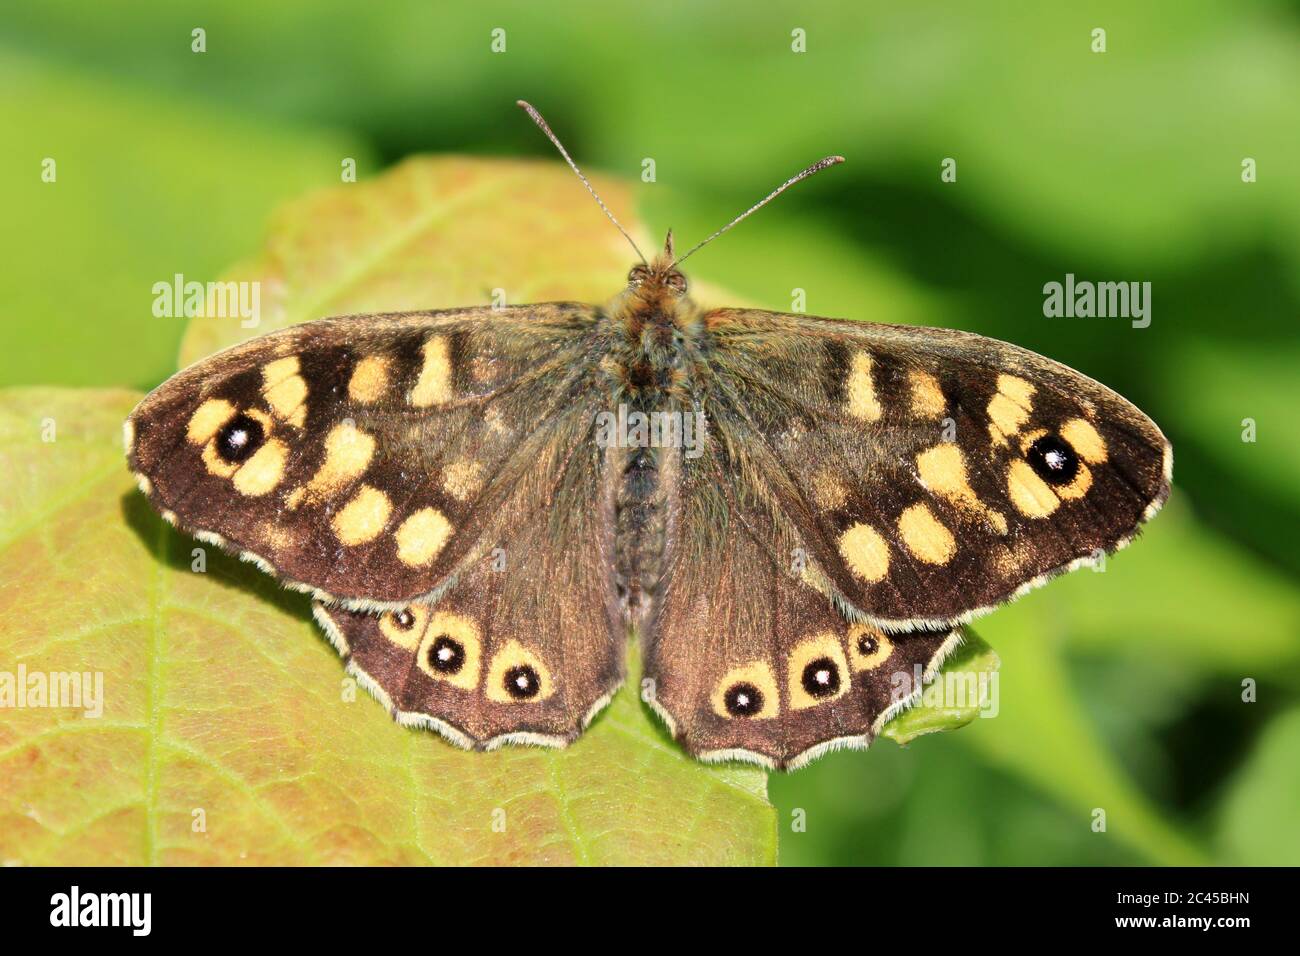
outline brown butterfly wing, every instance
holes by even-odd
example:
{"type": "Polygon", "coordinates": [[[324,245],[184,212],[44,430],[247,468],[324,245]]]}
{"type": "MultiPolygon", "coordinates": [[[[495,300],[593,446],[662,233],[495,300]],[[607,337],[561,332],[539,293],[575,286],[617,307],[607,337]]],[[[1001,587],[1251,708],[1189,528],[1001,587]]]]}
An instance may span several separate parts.
{"type": "Polygon", "coordinates": [[[719,310],[703,316],[709,362],[697,400],[710,425],[702,456],[665,455],[669,527],[664,584],[645,634],[647,667],[658,707],[688,748],[706,758],[740,757],[789,768],[838,745],[865,746],[902,699],[960,642],[957,624],[1051,575],[1123,545],[1169,494],[1169,445],[1154,424],[1120,396],[1063,366],[1018,348],[961,332],[861,324],[751,311],[719,310]],[[1073,466],[1043,479],[1033,463],[1073,466]]]}
{"type": "Polygon", "coordinates": [[[752,311],[718,310],[704,316],[714,348],[711,422],[745,427],[746,476],[761,475],[779,524],[795,529],[817,576],[838,597],[884,625],[957,623],[990,609],[1051,576],[1125,545],[1170,493],[1171,446],[1151,420],[1115,392],[1064,366],[1014,346],[963,332],[857,323],[752,311]]]}
{"type": "Polygon", "coordinates": [[[434,605],[414,604],[398,612],[351,611],[317,602],[314,613],[356,676],[405,724],[430,727],[460,746],[489,750],[505,742],[562,746],[576,738],[622,682],[626,627],[613,604],[609,570],[613,545],[610,494],[600,451],[589,434],[574,441],[563,459],[545,467],[554,486],[544,505],[519,518],[484,557],[465,570],[434,605]]]}
{"type": "Polygon", "coordinates": [[[129,462],[154,506],[178,526],[239,553],[300,589],[360,607],[390,607],[437,590],[466,562],[472,562],[551,492],[545,467],[566,453],[588,425],[594,385],[590,362],[584,361],[599,315],[593,307],[563,303],[525,307],[346,317],[302,324],[226,350],[179,373],[146,397],[127,421],[129,462]]]}

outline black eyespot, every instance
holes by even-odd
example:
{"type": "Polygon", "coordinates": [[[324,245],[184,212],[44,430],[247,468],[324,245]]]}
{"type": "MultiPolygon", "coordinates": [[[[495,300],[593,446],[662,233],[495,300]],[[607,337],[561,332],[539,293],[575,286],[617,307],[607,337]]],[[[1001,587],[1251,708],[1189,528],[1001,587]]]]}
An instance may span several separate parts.
{"type": "Polygon", "coordinates": [[[445,635],[435,639],[430,646],[427,657],[429,665],[435,671],[446,674],[457,674],[465,664],[466,653],[463,644],[445,635]]]}
{"type": "Polygon", "coordinates": [[[260,447],[265,437],[262,424],[246,414],[239,413],[220,429],[216,436],[216,452],[226,462],[232,464],[244,461],[260,447]]]}
{"type": "Polygon", "coordinates": [[[1070,445],[1055,435],[1045,435],[1034,442],[1026,452],[1026,459],[1038,476],[1048,483],[1057,486],[1069,484],[1075,477],[1079,468],[1078,457],[1070,445]]]}
{"type": "Polygon", "coordinates": [[[809,662],[804,668],[801,677],[801,682],[804,690],[811,696],[817,698],[834,695],[840,689],[840,677],[838,665],[828,657],[821,657],[809,662]]]}
{"type": "Polygon", "coordinates": [[[859,635],[856,642],[856,646],[858,653],[864,656],[868,656],[875,653],[879,648],[879,642],[875,637],[866,633],[859,635]]]}
{"type": "Polygon", "coordinates": [[[518,700],[526,700],[535,697],[540,691],[540,679],[536,670],[528,665],[518,665],[507,670],[503,679],[503,687],[509,695],[518,700]]]}
{"type": "Polygon", "coordinates": [[[408,609],[404,609],[392,615],[392,621],[396,627],[402,630],[409,630],[415,625],[415,618],[412,612],[408,609]]]}
{"type": "Polygon", "coordinates": [[[764,703],[763,693],[753,684],[745,682],[732,685],[724,694],[724,703],[727,711],[734,716],[741,717],[753,716],[762,710],[764,703]]]}

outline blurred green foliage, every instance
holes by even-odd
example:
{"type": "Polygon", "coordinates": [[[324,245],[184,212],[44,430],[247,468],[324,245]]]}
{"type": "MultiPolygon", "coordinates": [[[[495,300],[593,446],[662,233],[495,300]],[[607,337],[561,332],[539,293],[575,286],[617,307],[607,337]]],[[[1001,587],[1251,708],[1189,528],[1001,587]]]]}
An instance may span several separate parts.
{"type": "Polygon", "coordinates": [[[337,180],[342,157],[356,158],[362,177],[415,151],[548,156],[550,148],[512,104],[524,96],[541,108],[582,164],[636,181],[651,156],[658,181],[636,184],[641,215],[691,243],[808,161],[838,151],[850,162],[804,186],[692,260],[692,272],[770,308],[789,309],[793,288],[805,289],[811,313],[966,328],[1011,340],[1078,368],[1132,398],[1163,426],[1176,448],[1175,499],[1135,546],[1109,560],[1104,574],[1079,572],[982,621],[977,630],[1002,656],[1000,713],[958,732],[831,758],[771,782],[785,863],[1300,863],[1300,484],[1300,337],[1300,122],[1300,17],[1294,4],[1216,1],[1125,4],[654,3],[474,4],[279,2],[272,4],[12,0],[0,10],[0,172],[8,227],[0,235],[0,383],[153,386],[172,370],[182,325],[150,315],[151,285],[178,272],[205,280],[255,250],[275,204],[337,180]],[[1084,279],[1153,282],[1153,324],[1042,317],[1042,286],[1070,272],[1084,279]],[[45,156],[58,159],[57,189],[39,180],[45,156]],[[207,30],[207,53],[191,53],[192,28],[207,30]],[[957,182],[939,181],[943,158],[957,159],[957,182]],[[1107,30],[1107,53],[1090,52],[1095,27],[1107,30]],[[492,29],[506,30],[506,53],[490,52],[492,29]],[[1258,182],[1241,182],[1244,158],[1257,161],[1258,182]],[[806,30],[807,53],[791,52],[793,29],[806,30]],[[1244,680],[1257,682],[1258,702],[1242,703],[1244,680]],[[1255,421],[1257,441],[1242,442],[1243,420],[1255,421]],[[1095,809],[1106,810],[1106,832],[1093,832],[1095,809]]]}

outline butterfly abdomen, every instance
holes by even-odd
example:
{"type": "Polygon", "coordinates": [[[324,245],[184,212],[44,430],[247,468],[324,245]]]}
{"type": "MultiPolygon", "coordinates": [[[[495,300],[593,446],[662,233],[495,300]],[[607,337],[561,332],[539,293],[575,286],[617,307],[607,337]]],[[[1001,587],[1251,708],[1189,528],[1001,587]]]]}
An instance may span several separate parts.
{"type": "Polygon", "coordinates": [[[651,448],[627,448],[616,497],[615,516],[615,582],[619,599],[627,623],[641,625],[652,605],[662,573],[667,529],[666,515],[667,505],[660,468],[662,459],[659,450],[651,448]]]}

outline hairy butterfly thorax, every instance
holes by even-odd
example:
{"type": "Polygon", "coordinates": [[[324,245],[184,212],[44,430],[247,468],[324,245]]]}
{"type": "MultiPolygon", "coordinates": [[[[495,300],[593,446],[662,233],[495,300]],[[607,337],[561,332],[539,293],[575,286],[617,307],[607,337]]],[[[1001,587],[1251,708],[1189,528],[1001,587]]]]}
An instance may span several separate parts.
{"type": "Polygon", "coordinates": [[[637,403],[644,410],[686,401],[691,393],[692,378],[700,359],[701,312],[687,294],[687,279],[674,265],[672,231],[666,240],[664,253],[650,265],[636,265],[629,273],[627,289],[611,303],[609,310],[614,346],[605,365],[610,375],[615,399],[637,403]]]}
{"type": "MultiPolygon", "coordinates": [[[[1058,574],[1099,560],[1131,541],[1169,495],[1173,452],[1157,425],[1124,398],[1080,373],[1021,348],[968,333],[739,309],[697,307],[680,263],[784,190],[842,158],[831,156],[807,168],[681,256],[672,248],[631,268],[626,288],[604,307],[570,302],[349,316],[298,325],[236,346],[178,373],[143,399],[126,424],[127,458],[142,490],[169,523],[230,550],[314,597],[313,613],[353,674],[404,724],[430,727],[461,746],[488,749],[510,742],[562,747],[577,737],[622,683],[629,624],[643,644],[643,697],[690,752],[705,760],[741,759],[789,769],[837,747],[865,747],[897,711],[914,703],[961,639],[962,624],[1058,574]]],[[[536,111],[522,104],[633,245],[536,111]]]]}

